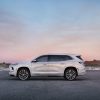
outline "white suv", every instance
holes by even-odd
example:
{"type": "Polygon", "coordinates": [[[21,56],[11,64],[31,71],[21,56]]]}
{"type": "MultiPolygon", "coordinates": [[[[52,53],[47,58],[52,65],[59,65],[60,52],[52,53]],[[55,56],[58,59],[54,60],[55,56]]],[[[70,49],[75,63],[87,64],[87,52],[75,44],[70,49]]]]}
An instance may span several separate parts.
{"type": "Polygon", "coordinates": [[[86,71],[85,70],[84,62],[81,57],[80,55],[70,54],[50,54],[48,55],[42,55],[40,56],[28,63],[21,64],[11,65],[9,66],[10,70],[9,74],[12,76],[15,76],[22,80],[26,80],[30,78],[32,76],[64,76],[64,78],[68,80],[72,80],[77,79],[75,78],[79,75],[84,75],[86,71]]]}

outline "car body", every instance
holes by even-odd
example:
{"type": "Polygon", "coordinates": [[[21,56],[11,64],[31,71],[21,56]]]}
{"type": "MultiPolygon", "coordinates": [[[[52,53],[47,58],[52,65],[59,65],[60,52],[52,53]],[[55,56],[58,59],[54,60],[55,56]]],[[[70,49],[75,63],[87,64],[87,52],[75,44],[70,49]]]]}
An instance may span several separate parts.
{"type": "Polygon", "coordinates": [[[86,73],[85,69],[84,62],[81,57],[80,55],[70,54],[45,54],[47,55],[42,55],[36,58],[35,59],[28,63],[24,63],[12,65],[9,66],[9,70],[10,69],[9,73],[11,76],[15,76],[22,80],[25,80],[31,77],[32,76],[63,76],[68,80],[73,80],[79,75],[84,75],[86,73]],[[72,73],[74,74],[71,76],[71,72],[72,73]],[[67,78],[70,77],[71,79],[67,78]],[[26,79],[25,77],[26,75],[26,79]],[[72,77],[74,77],[72,78],[71,78],[72,77]]]}

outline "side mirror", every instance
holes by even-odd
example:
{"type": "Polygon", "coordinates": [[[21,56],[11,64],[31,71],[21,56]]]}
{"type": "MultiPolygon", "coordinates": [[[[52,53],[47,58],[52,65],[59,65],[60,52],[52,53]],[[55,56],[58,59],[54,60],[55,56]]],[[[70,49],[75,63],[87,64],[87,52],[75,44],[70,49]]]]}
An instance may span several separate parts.
{"type": "Polygon", "coordinates": [[[37,62],[37,60],[35,59],[30,62],[33,63],[37,62]]]}

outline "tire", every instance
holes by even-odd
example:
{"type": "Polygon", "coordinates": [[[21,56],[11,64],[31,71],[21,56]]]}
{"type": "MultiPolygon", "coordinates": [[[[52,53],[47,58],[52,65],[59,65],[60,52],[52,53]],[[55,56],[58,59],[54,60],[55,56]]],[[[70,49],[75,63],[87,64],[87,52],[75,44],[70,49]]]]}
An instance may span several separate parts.
{"type": "Polygon", "coordinates": [[[77,75],[77,71],[73,68],[69,68],[65,70],[64,75],[65,79],[71,81],[76,79],[77,75]]]}
{"type": "Polygon", "coordinates": [[[19,79],[25,81],[23,80],[28,80],[30,78],[30,74],[29,70],[25,68],[22,68],[18,70],[18,74],[17,75],[19,79]]]}

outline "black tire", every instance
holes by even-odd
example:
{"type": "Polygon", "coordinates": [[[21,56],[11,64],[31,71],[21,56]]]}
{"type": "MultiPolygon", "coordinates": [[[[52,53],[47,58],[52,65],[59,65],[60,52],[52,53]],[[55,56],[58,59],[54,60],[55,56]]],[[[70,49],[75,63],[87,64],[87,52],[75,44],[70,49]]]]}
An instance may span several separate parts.
{"type": "Polygon", "coordinates": [[[65,70],[64,75],[65,79],[69,80],[70,81],[75,80],[77,76],[77,71],[73,68],[69,68],[65,70]]]}
{"type": "Polygon", "coordinates": [[[25,81],[23,80],[28,80],[30,78],[30,74],[29,70],[25,68],[21,68],[20,70],[19,68],[17,75],[19,79],[25,81]]]}

